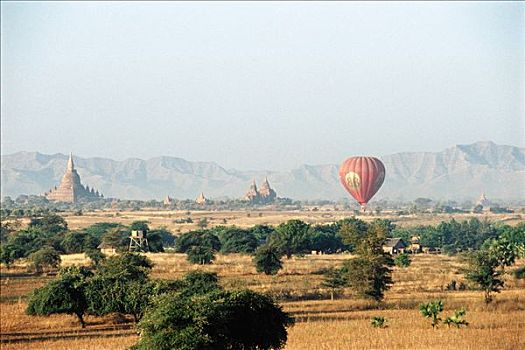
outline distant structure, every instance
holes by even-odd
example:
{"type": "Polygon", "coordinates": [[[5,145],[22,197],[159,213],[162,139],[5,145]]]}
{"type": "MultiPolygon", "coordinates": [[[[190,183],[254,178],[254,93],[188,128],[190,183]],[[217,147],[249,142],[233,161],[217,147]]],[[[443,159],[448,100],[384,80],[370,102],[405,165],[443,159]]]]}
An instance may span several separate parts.
{"type": "Polygon", "coordinates": [[[81,183],[80,177],[75,169],[72,154],[70,153],[66,171],[58,187],[56,186],[43,194],[48,200],[72,203],[76,203],[79,201],[91,201],[103,198],[103,195],[93,188],[89,189],[88,185],[84,187],[81,183]]]}
{"type": "Polygon", "coordinates": [[[252,204],[268,204],[274,202],[277,197],[275,190],[271,188],[267,178],[266,177],[259,191],[256,184],[255,179],[254,179],[248,191],[245,195],[244,199],[248,201],[252,204]]]}
{"type": "Polygon", "coordinates": [[[259,191],[260,196],[262,201],[266,203],[270,203],[274,201],[276,198],[276,192],[271,188],[269,183],[267,177],[266,177],[259,191]]]}
{"type": "Polygon", "coordinates": [[[173,203],[174,202],[172,198],[168,195],[167,195],[164,200],[163,203],[166,206],[171,206],[173,203]]]}
{"type": "Polygon", "coordinates": [[[115,246],[112,245],[104,242],[103,242],[97,247],[104,255],[108,255],[108,256],[117,254],[117,252],[115,246]]]}
{"type": "Polygon", "coordinates": [[[147,232],[143,230],[132,230],[131,233],[130,237],[129,251],[132,252],[145,252],[149,251],[149,246],[147,238],[147,232]]]}
{"type": "Polygon", "coordinates": [[[404,253],[406,247],[407,247],[405,243],[402,238],[387,238],[382,247],[384,252],[387,253],[392,254],[392,255],[400,253],[404,253]]]}
{"type": "Polygon", "coordinates": [[[485,194],[486,193],[482,193],[480,197],[480,198],[476,204],[479,205],[480,205],[484,208],[482,209],[488,210],[491,204],[491,203],[487,198],[485,194]]]}
{"type": "Polygon", "coordinates": [[[208,200],[204,195],[202,191],[199,196],[196,198],[195,202],[200,205],[204,205],[208,203],[208,200]]]}

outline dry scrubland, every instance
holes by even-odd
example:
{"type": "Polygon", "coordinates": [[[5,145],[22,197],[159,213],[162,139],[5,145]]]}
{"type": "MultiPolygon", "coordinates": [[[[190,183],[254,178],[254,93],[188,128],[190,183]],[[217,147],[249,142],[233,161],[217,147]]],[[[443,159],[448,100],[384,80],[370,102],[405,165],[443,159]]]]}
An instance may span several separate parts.
{"type": "MultiPolygon", "coordinates": [[[[262,210],[222,211],[178,211],[156,210],[124,211],[102,211],[87,212],[80,216],[76,216],[72,213],[66,213],[64,216],[68,223],[70,229],[80,229],[98,222],[116,222],[128,225],[137,220],[146,220],[150,222],[150,227],[155,228],[163,226],[176,234],[198,229],[197,222],[202,218],[207,218],[209,226],[226,225],[234,225],[240,227],[250,227],[258,224],[277,225],[287,220],[294,219],[299,219],[311,224],[325,224],[334,222],[354,215],[354,211],[308,211],[304,210],[290,211],[276,211],[260,209],[262,210]],[[188,217],[192,217],[193,223],[180,224],[174,221],[188,217]]],[[[453,218],[460,220],[471,218],[474,214],[423,214],[396,216],[385,213],[380,216],[376,216],[369,213],[357,217],[366,221],[376,218],[389,219],[400,226],[435,225],[442,221],[447,221],[453,218]]],[[[514,225],[524,220],[525,214],[498,214],[488,213],[481,215],[474,215],[480,219],[486,218],[490,220],[503,222],[507,224],[514,225]]]]}
{"type": "MultiPolygon", "coordinates": [[[[278,297],[285,310],[293,314],[297,323],[290,330],[286,350],[314,349],[525,349],[525,283],[506,276],[506,287],[489,306],[484,305],[481,291],[445,291],[443,287],[452,280],[463,281],[463,277],[459,270],[462,264],[455,258],[442,255],[414,255],[412,265],[406,269],[395,268],[393,273],[394,285],[381,304],[357,299],[347,290],[334,301],[329,300],[329,291],[321,287],[322,271],[329,267],[339,265],[351,255],[317,255],[293,258],[285,261],[284,268],[275,277],[257,274],[249,256],[237,255],[219,255],[213,265],[203,267],[189,264],[183,254],[158,254],[148,254],[155,264],[152,274],[152,278],[177,278],[194,268],[217,272],[225,288],[247,288],[270,293],[278,297]],[[419,315],[418,304],[441,297],[445,303],[444,317],[450,315],[455,309],[465,306],[470,327],[461,330],[443,327],[433,331],[429,321],[419,315]],[[375,329],[370,326],[370,318],[377,315],[387,317],[389,326],[385,329],[375,329]]],[[[24,314],[27,293],[54,277],[27,275],[22,264],[10,270],[2,269],[0,301],[1,321],[1,349],[125,349],[138,340],[132,324],[115,315],[106,317],[87,317],[87,328],[81,330],[75,316],[57,315],[46,317],[31,317],[24,314]]],[[[195,224],[176,224],[174,220],[187,217],[189,213],[166,211],[112,212],[102,211],[77,216],[65,215],[71,229],[82,228],[101,221],[128,223],[137,220],[149,220],[153,228],[165,226],[174,232],[185,232],[195,228],[199,218],[207,217],[211,226],[227,224],[245,227],[257,224],[277,224],[295,217],[313,224],[331,222],[350,216],[351,212],[283,212],[263,211],[211,212],[199,211],[190,213],[195,224]]],[[[435,224],[442,220],[450,220],[451,215],[423,215],[399,217],[381,216],[392,219],[400,226],[411,226],[421,224],[435,224]]],[[[88,264],[84,254],[62,256],[62,265],[88,264]]],[[[503,221],[511,224],[521,221],[520,215],[490,215],[489,219],[503,221]]],[[[472,215],[453,215],[459,221],[472,215]]],[[[364,215],[365,221],[374,217],[364,215]]],[[[517,266],[525,265],[523,259],[517,266]]]]}
{"type": "MultiPolygon", "coordinates": [[[[525,283],[518,284],[513,278],[507,277],[507,288],[497,296],[494,303],[485,307],[480,291],[444,291],[442,286],[454,279],[461,282],[462,276],[458,271],[461,265],[456,258],[438,255],[415,255],[412,265],[406,269],[395,269],[393,276],[395,283],[382,304],[357,299],[348,292],[333,301],[329,301],[328,292],[320,287],[322,276],[318,273],[325,268],[339,264],[350,255],[334,255],[295,257],[285,262],[284,269],[276,276],[267,276],[256,274],[249,257],[240,255],[219,255],[215,263],[202,269],[217,272],[226,288],[245,287],[260,291],[270,292],[282,298],[282,306],[296,317],[297,324],[289,330],[289,339],[286,349],[486,349],[525,349],[525,283]],[[436,330],[432,330],[430,323],[419,315],[418,304],[438,297],[445,301],[445,315],[451,314],[455,308],[466,307],[470,326],[465,329],[448,329],[443,326],[436,330]],[[370,318],[376,315],[388,317],[389,327],[385,329],[375,329],[370,326],[370,318]]],[[[47,317],[32,317],[24,315],[25,296],[30,290],[43,284],[51,277],[37,277],[24,275],[20,266],[20,272],[3,270],[1,282],[1,320],[0,327],[3,349],[125,349],[138,340],[131,323],[124,323],[116,316],[99,318],[87,317],[88,328],[81,330],[74,316],[58,315],[47,317]]],[[[186,263],[184,254],[148,254],[156,265],[153,270],[153,278],[178,278],[189,270],[201,267],[186,263]]],[[[63,256],[63,265],[88,263],[82,254],[63,256]]],[[[525,261],[520,261],[518,265],[524,265],[525,261]]]]}

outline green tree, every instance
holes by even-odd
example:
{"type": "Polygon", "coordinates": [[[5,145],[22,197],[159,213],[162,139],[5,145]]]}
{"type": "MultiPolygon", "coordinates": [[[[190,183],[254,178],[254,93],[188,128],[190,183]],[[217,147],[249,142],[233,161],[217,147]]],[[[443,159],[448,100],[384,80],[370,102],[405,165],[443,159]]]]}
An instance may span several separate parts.
{"type": "Polygon", "coordinates": [[[45,267],[52,268],[56,268],[60,265],[61,259],[59,254],[54,248],[50,247],[43,247],[43,248],[31,254],[29,258],[33,265],[37,273],[42,273],[45,267]]]}
{"type": "Polygon", "coordinates": [[[343,266],[343,271],[346,275],[347,285],[352,289],[360,296],[366,298],[371,298],[377,301],[381,301],[384,296],[384,292],[389,289],[392,283],[391,274],[391,268],[394,264],[391,256],[383,251],[382,247],[383,243],[390,233],[394,226],[387,220],[375,220],[369,224],[357,219],[352,219],[343,223],[340,230],[340,234],[346,244],[351,244],[357,257],[346,261],[343,266]]]}
{"type": "Polygon", "coordinates": [[[443,310],[444,309],[444,305],[442,301],[440,300],[434,300],[434,301],[424,304],[420,304],[419,309],[421,314],[426,318],[431,318],[432,320],[432,328],[436,328],[441,320],[442,319],[438,316],[443,310]]]}
{"type": "Polygon", "coordinates": [[[256,271],[260,273],[263,272],[267,275],[272,275],[276,274],[282,267],[282,263],[280,257],[280,250],[276,247],[270,244],[266,244],[257,248],[254,258],[254,262],[256,267],[256,271]]]}
{"type": "Polygon", "coordinates": [[[100,265],[106,258],[106,257],[100,250],[96,249],[87,249],[85,253],[87,257],[91,260],[93,266],[96,267],[100,266],[100,265]]]}
{"type": "Polygon", "coordinates": [[[208,227],[209,223],[207,218],[205,216],[204,218],[200,218],[197,224],[197,226],[201,229],[206,229],[208,227]]]}
{"type": "Polygon", "coordinates": [[[64,238],[61,243],[65,250],[65,252],[69,254],[74,253],[80,253],[84,251],[87,236],[85,232],[79,231],[74,231],[66,233],[64,238]]]}
{"type": "Polygon", "coordinates": [[[159,296],[156,300],[154,307],[149,309],[139,325],[142,335],[141,340],[131,349],[155,349],[159,350],[178,349],[282,349],[287,341],[287,332],[286,328],[293,324],[293,319],[274,303],[270,297],[248,290],[241,291],[219,291],[185,298],[176,293],[170,293],[159,296]]]}
{"type": "Polygon", "coordinates": [[[487,304],[493,300],[493,293],[499,293],[504,284],[503,280],[500,278],[501,272],[498,268],[500,265],[500,261],[492,254],[487,251],[478,251],[471,253],[468,257],[468,267],[465,275],[466,279],[478,285],[484,292],[484,299],[487,304]]]}
{"type": "Polygon", "coordinates": [[[126,251],[129,243],[129,232],[119,227],[115,227],[110,229],[104,233],[101,239],[103,243],[116,249],[120,251],[126,251]]]}
{"type": "Polygon", "coordinates": [[[212,248],[205,246],[192,246],[187,252],[187,260],[194,264],[200,264],[202,265],[207,264],[211,264],[215,258],[215,254],[212,248]]]}
{"type": "Polygon", "coordinates": [[[411,263],[411,261],[410,257],[406,254],[403,253],[398,255],[394,258],[394,262],[396,266],[404,268],[408,267],[411,263]]]}
{"type": "Polygon", "coordinates": [[[195,264],[209,264],[214,260],[216,251],[220,249],[221,245],[218,237],[208,230],[203,230],[199,231],[193,231],[183,234],[176,242],[176,251],[180,252],[187,253],[187,260],[195,264]]]}
{"type": "Polygon", "coordinates": [[[45,232],[54,234],[67,231],[68,228],[67,223],[64,218],[58,215],[54,214],[47,214],[40,218],[32,218],[28,226],[30,228],[38,228],[45,232]]]}
{"type": "Polygon", "coordinates": [[[217,274],[215,273],[199,271],[193,271],[186,274],[182,280],[181,289],[180,287],[181,296],[186,297],[202,294],[206,294],[218,290],[222,290],[218,282],[217,274]]]}
{"type": "Polygon", "coordinates": [[[86,281],[90,274],[87,270],[77,267],[69,267],[62,269],[56,279],[49,282],[44,286],[35,290],[31,293],[26,311],[27,315],[40,315],[61,314],[63,313],[76,315],[82,327],[86,327],[83,317],[87,310],[87,302],[85,292],[86,281]]]}
{"type": "Polygon", "coordinates": [[[346,275],[342,269],[330,268],[324,275],[324,279],[321,285],[330,289],[330,297],[333,302],[334,298],[334,294],[348,283],[346,275]]]}
{"type": "Polygon", "coordinates": [[[252,253],[256,250],[257,246],[257,240],[255,236],[251,231],[233,227],[224,230],[219,237],[221,244],[221,252],[226,254],[231,253],[252,253]]]}
{"type": "Polygon", "coordinates": [[[149,230],[149,225],[148,227],[149,222],[145,220],[141,220],[141,221],[133,221],[130,227],[131,230],[136,230],[148,232],[149,230]]]}
{"type": "Polygon", "coordinates": [[[303,253],[307,251],[309,242],[309,238],[308,233],[309,229],[309,225],[300,220],[293,219],[279,225],[276,229],[276,234],[272,236],[271,243],[279,247],[289,260],[293,254],[303,253]]]}
{"type": "Polygon", "coordinates": [[[141,318],[150,302],[154,293],[152,291],[156,286],[154,282],[149,281],[148,276],[153,265],[149,259],[139,254],[125,253],[124,254],[110,257],[100,264],[95,275],[89,279],[85,291],[88,303],[88,308],[90,312],[96,315],[103,315],[114,312],[132,315],[136,322],[141,318]]]}

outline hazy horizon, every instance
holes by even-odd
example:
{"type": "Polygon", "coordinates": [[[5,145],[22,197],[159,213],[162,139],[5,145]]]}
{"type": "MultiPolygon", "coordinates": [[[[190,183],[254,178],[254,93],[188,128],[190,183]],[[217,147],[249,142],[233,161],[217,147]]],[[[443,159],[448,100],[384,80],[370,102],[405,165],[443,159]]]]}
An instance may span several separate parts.
{"type": "Polygon", "coordinates": [[[524,118],[525,4],[512,2],[448,3],[291,3],[67,2],[2,2],[2,64],[1,91],[2,155],[23,151],[36,151],[48,154],[72,152],[81,157],[100,157],[116,159],[172,156],[194,161],[213,161],[226,168],[290,170],[301,164],[336,164],[350,155],[379,155],[413,151],[437,152],[453,145],[485,141],[525,147],[524,118]]]}

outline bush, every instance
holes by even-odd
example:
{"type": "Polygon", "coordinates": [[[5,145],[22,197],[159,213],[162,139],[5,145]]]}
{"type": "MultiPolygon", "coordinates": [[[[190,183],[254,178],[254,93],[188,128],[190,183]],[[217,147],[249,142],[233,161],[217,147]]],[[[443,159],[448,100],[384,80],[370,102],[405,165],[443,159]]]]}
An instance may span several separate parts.
{"type": "Polygon", "coordinates": [[[394,260],[395,265],[399,267],[404,268],[408,267],[411,263],[411,261],[410,257],[406,254],[402,253],[404,254],[400,254],[395,257],[394,260]]]}
{"type": "Polygon", "coordinates": [[[462,318],[466,315],[466,311],[463,309],[459,309],[461,310],[455,310],[454,315],[450,316],[445,319],[444,324],[446,324],[450,329],[450,325],[454,325],[458,328],[463,325],[467,327],[469,323],[465,320],[462,318]]]}
{"type": "Polygon", "coordinates": [[[257,272],[263,272],[267,275],[272,275],[276,274],[282,267],[282,263],[280,259],[280,250],[274,246],[267,244],[258,248],[255,255],[254,260],[257,272]]]}
{"type": "Polygon", "coordinates": [[[224,230],[220,236],[221,246],[221,253],[252,253],[256,250],[257,246],[257,240],[254,234],[250,231],[232,227],[224,230]]]}
{"type": "Polygon", "coordinates": [[[214,251],[210,247],[202,246],[192,246],[187,253],[187,260],[194,264],[200,264],[202,265],[207,264],[211,264],[215,257],[214,251]]]}
{"type": "Polygon", "coordinates": [[[164,294],[157,298],[154,307],[150,308],[138,326],[142,333],[141,340],[131,349],[154,349],[158,350],[183,349],[282,349],[287,341],[287,327],[293,324],[293,319],[289,316],[267,296],[248,290],[241,291],[218,291],[202,295],[187,297],[182,297],[176,293],[164,294]]]}
{"type": "Polygon", "coordinates": [[[372,327],[377,328],[386,328],[387,326],[387,320],[385,317],[381,316],[375,316],[371,318],[371,323],[372,327]]]}
{"type": "Polygon", "coordinates": [[[438,316],[443,310],[444,309],[444,305],[442,301],[440,300],[437,300],[424,304],[419,305],[420,313],[426,318],[431,318],[432,320],[432,328],[436,328],[441,320],[442,319],[438,316]]]}
{"type": "Polygon", "coordinates": [[[29,257],[37,273],[42,273],[45,267],[52,268],[56,268],[60,265],[61,259],[59,254],[54,248],[50,247],[43,247],[43,248],[31,254],[29,257]]]}
{"type": "Polygon", "coordinates": [[[513,274],[516,279],[525,279],[525,266],[519,268],[515,270],[514,270],[513,274]]]}

